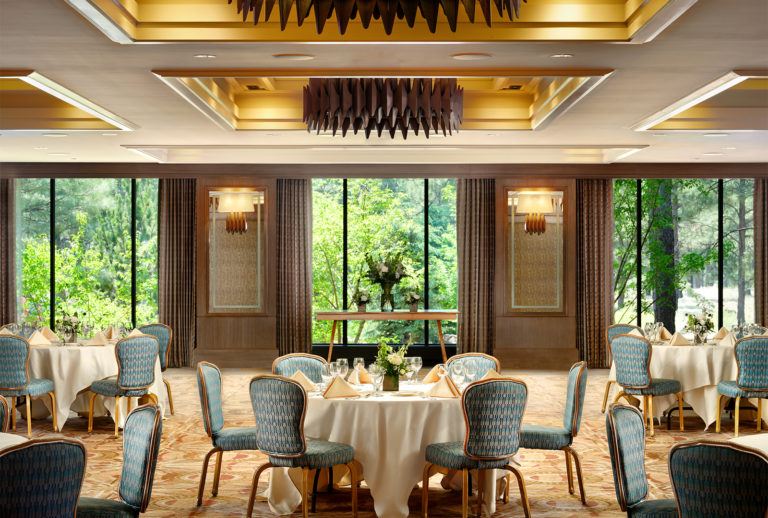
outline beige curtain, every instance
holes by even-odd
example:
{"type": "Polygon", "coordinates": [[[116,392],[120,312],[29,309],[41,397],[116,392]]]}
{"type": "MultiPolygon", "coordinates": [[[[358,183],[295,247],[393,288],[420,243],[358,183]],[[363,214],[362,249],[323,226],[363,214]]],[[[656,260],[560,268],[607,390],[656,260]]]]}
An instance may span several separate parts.
{"type": "Polygon", "coordinates": [[[312,293],[311,270],[311,219],[312,215],[311,180],[305,179],[277,179],[277,188],[277,344],[279,355],[297,352],[309,352],[311,348],[312,309],[311,302],[312,293]]]}
{"type": "Polygon", "coordinates": [[[0,179],[0,326],[14,321],[16,312],[15,299],[14,264],[15,257],[14,248],[15,242],[14,219],[14,179],[0,179]]]}
{"type": "Polygon", "coordinates": [[[169,366],[173,367],[190,366],[196,338],[196,253],[195,220],[196,179],[161,179],[159,186],[159,320],[173,328],[173,339],[170,345],[169,366]]]}
{"type": "Polygon", "coordinates": [[[495,243],[495,181],[491,179],[459,179],[457,187],[457,221],[459,292],[458,297],[459,322],[458,331],[458,352],[480,352],[493,355],[494,345],[494,317],[495,243]]]}
{"type": "Polygon", "coordinates": [[[754,186],[754,245],[755,255],[754,259],[755,275],[755,321],[764,326],[768,326],[768,178],[756,178],[754,186]]]}
{"type": "Polygon", "coordinates": [[[612,240],[613,228],[612,181],[608,179],[585,179],[576,181],[576,237],[577,243],[576,272],[577,282],[576,289],[577,345],[581,359],[587,361],[589,368],[607,368],[609,364],[604,336],[605,330],[612,321],[612,240]]]}

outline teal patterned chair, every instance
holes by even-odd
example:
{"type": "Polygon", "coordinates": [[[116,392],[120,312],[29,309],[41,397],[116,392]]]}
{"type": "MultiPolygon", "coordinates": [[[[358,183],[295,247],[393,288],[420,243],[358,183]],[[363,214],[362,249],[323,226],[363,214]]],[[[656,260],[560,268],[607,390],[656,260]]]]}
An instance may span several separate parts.
{"type": "Polygon", "coordinates": [[[0,472],[2,479],[0,486],[0,515],[4,518],[71,518],[75,516],[78,499],[84,477],[86,462],[86,448],[80,441],[64,438],[32,440],[0,450],[0,472]]]}
{"type": "MultiPolygon", "coordinates": [[[[634,330],[636,330],[643,336],[645,336],[644,332],[641,327],[629,324],[613,324],[606,329],[606,341],[609,353],[610,353],[610,341],[616,336],[623,334],[628,334],[634,330]]],[[[601,412],[605,413],[611,387],[616,382],[610,379],[606,384],[601,412]]]]}
{"type": "Polygon", "coordinates": [[[141,334],[124,338],[116,343],[115,351],[118,367],[118,375],[115,377],[94,381],[90,388],[91,393],[88,431],[93,432],[93,417],[94,401],[96,396],[115,397],[116,407],[114,418],[115,426],[115,437],[119,437],[119,417],[120,409],[119,405],[121,397],[128,397],[128,411],[130,412],[132,397],[148,396],[156,405],[158,402],[157,397],[148,390],[155,382],[155,364],[158,354],[158,340],[155,336],[141,334]]]}
{"type": "Polygon", "coordinates": [[[734,349],[734,353],[738,368],[737,381],[722,381],[717,384],[718,392],[716,427],[716,432],[720,432],[721,410],[721,397],[735,398],[734,436],[738,438],[739,424],[739,405],[742,397],[758,399],[757,416],[757,431],[761,431],[762,415],[762,399],[768,399],[768,337],[762,336],[750,336],[738,340],[734,349]]]}
{"type": "Polygon", "coordinates": [[[475,359],[478,364],[478,371],[475,377],[478,380],[487,374],[493,368],[497,373],[501,373],[500,361],[493,356],[482,353],[474,352],[466,353],[455,355],[447,360],[446,367],[450,373],[450,366],[453,361],[471,358],[475,359]]]}
{"type": "Polygon", "coordinates": [[[574,494],[571,460],[571,456],[575,464],[582,504],[586,505],[581,466],[579,456],[571,447],[573,440],[577,435],[579,430],[584,403],[588,374],[586,363],[582,361],[575,364],[570,369],[568,377],[565,413],[562,428],[537,425],[523,424],[520,429],[520,448],[546,450],[562,450],[565,454],[569,490],[570,494],[574,494]]]}
{"type": "MultiPolygon", "coordinates": [[[[161,371],[165,372],[167,368],[171,342],[173,334],[171,328],[165,324],[157,323],[139,326],[139,331],[145,334],[155,336],[158,340],[158,354],[160,363],[161,371]]],[[[163,377],[162,380],[166,388],[169,401],[169,405],[171,414],[175,414],[171,388],[168,380],[163,377]]]]}
{"type": "Polygon", "coordinates": [[[2,396],[0,396],[0,433],[4,433],[8,432],[10,424],[10,408],[6,399],[2,396]]]}
{"type": "Polygon", "coordinates": [[[138,407],[131,412],[126,419],[123,436],[123,466],[118,491],[119,500],[81,497],[77,506],[77,518],[137,518],[139,514],[145,512],[149,504],[162,433],[162,422],[160,408],[152,403],[138,407]]]}
{"type": "Polygon", "coordinates": [[[307,404],[307,396],[303,387],[296,381],[278,375],[265,375],[252,378],[250,385],[250,396],[257,425],[257,439],[259,450],[268,455],[268,462],[258,467],[254,474],[247,516],[251,518],[260,476],[265,469],[272,467],[302,468],[302,512],[304,518],[308,517],[308,502],[309,476],[311,470],[320,470],[340,465],[347,465],[351,474],[351,485],[353,517],[357,518],[357,487],[358,481],[353,447],[344,443],[305,439],[303,427],[307,404]]]}
{"type": "Polygon", "coordinates": [[[609,407],[606,419],[606,433],[617,498],[621,510],[626,512],[628,518],[678,518],[677,502],[673,499],[646,500],[648,493],[648,485],[644,462],[645,448],[645,435],[644,418],[635,407],[613,404],[609,407]]]}
{"type": "MultiPolygon", "coordinates": [[[[509,463],[510,459],[518,450],[520,437],[519,431],[527,399],[527,386],[522,381],[506,378],[500,379],[479,380],[467,386],[461,400],[467,433],[464,442],[433,443],[427,446],[425,454],[426,460],[422,490],[422,511],[425,518],[428,514],[428,489],[431,470],[436,466],[462,472],[463,481],[462,498],[462,518],[467,518],[469,502],[469,470],[507,469],[517,477],[522,503],[526,518],[530,518],[530,508],[524,481],[521,472],[509,463]]],[[[482,477],[478,472],[478,514],[480,513],[483,497],[482,477]]]]}
{"type": "Polygon", "coordinates": [[[652,347],[649,341],[644,338],[626,334],[616,336],[610,341],[610,346],[616,373],[616,382],[622,389],[614,400],[614,404],[622,397],[640,395],[644,398],[644,411],[649,425],[650,435],[654,437],[653,416],[653,397],[675,394],[678,401],[680,431],[684,431],[684,420],[681,387],[679,380],[658,378],[652,379],[649,368],[652,354],[652,347]]]}
{"type": "Polygon", "coordinates": [[[322,373],[327,371],[327,364],[326,360],[319,356],[305,353],[293,353],[276,358],[273,363],[272,368],[273,374],[285,377],[291,377],[298,369],[314,383],[322,383],[322,373]]]}
{"type": "Polygon", "coordinates": [[[197,506],[202,505],[202,501],[209,461],[212,454],[217,454],[217,458],[213,484],[212,495],[217,497],[222,463],[223,451],[258,450],[256,438],[256,427],[251,427],[224,429],[224,421],[222,403],[221,380],[221,373],[216,365],[206,362],[198,362],[197,367],[197,378],[205,431],[211,439],[213,448],[205,455],[198,491],[197,506]]]}
{"type": "Polygon", "coordinates": [[[0,335],[0,396],[10,397],[10,414],[13,430],[16,430],[15,413],[15,403],[17,397],[25,397],[26,405],[26,414],[28,437],[31,438],[31,399],[47,395],[50,397],[54,432],[57,432],[56,401],[54,393],[54,384],[51,380],[40,378],[31,378],[29,372],[29,345],[26,339],[20,336],[0,335]]]}
{"type": "Polygon", "coordinates": [[[671,448],[668,458],[670,477],[677,502],[680,518],[763,518],[768,515],[768,455],[761,451],[729,442],[700,440],[677,443],[671,448]]]}
{"type": "Polygon", "coordinates": [[[28,340],[37,329],[33,326],[28,324],[22,323],[10,323],[0,327],[0,331],[4,329],[8,331],[15,336],[19,336],[28,340]]]}

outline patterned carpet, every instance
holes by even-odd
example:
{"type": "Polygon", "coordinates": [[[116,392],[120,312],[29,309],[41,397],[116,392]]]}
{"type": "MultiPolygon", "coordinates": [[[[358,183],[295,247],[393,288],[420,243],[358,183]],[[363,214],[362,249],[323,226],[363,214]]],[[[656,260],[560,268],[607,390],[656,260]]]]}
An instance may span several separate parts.
{"type": "MultiPolygon", "coordinates": [[[[203,457],[211,446],[203,428],[195,375],[193,369],[169,369],[165,375],[172,385],[176,414],[165,419],[159,461],[147,517],[243,517],[245,513],[254,467],[263,462],[263,455],[230,452],[224,456],[219,495],[214,498],[210,495],[214,462],[211,463],[203,506],[196,507],[196,494],[203,457]]],[[[521,450],[522,470],[526,481],[533,517],[624,517],[616,502],[605,435],[605,417],[600,411],[607,370],[590,372],[581,430],[573,445],[582,458],[588,506],[582,506],[577,495],[568,495],[564,458],[561,454],[521,450]]],[[[87,419],[73,417],[66,424],[62,435],[79,439],[86,444],[88,452],[87,474],[82,494],[91,497],[115,498],[121,465],[122,440],[112,439],[112,421],[108,418],[96,418],[93,434],[87,434],[87,419]]],[[[703,432],[703,422],[692,415],[686,415],[686,432],[674,431],[678,421],[673,419],[673,432],[659,426],[656,437],[647,441],[646,467],[648,472],[651,498],[672,497],[667,468],[667,451],[677,441],[699,438],[729,439],[733,434],[733,422],[725,418],[722,434],[703,432]]],[[[561,427],[564,407],[566,373],[562,372],[538,371],[504,371],[527,382],[530,394],[523,422],[561,427]]],[[[225,427],[242,427],[255,425],[246,387],[256,370],[224,369],[225,427]]],[[[442,490],[439,475],[431,478],[430,515],[437,517],[460,517],[460,493],[442,490]]],[[[348,488],[319,496],[316,518],[351,517],[348,488]]],[[[497,518],[524,516],[514,482],[508,504],[498,503],[497,518]]],[[[359,498],[359,517],[373,517],[373,503],[364,483],[359,498]]],[[[33,436],[51,436],[50,422],[34,421],[33,436]]],[[[420,493],[415,490],[410,499],[411,517],[420,516],[420,493]]],[[[273,517],[265,502],[256,501],[254,516],[273,517]]],[[[742,435],[754,434],[754,428],[743,422],[742,435]]],[[[23,433],[27,425],[21,420],[16,433],[23,433]]],[[[262,486],[269,479],[268,469],[262,479],[262,486]]]]}

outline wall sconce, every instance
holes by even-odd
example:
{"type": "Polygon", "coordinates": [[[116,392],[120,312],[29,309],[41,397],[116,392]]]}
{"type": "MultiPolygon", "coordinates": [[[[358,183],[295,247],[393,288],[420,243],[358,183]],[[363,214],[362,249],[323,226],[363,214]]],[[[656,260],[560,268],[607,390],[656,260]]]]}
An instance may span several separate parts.
{"type": "Polygon", "coordinates": [[[244,192],[242,193],[227,193],[221,194],[218,200],[217,212],[222,213],[227,213],[225,224],[225,230],[229,233],[237,233],[241,234],[247,231],[246,213],[254,212],[254,194],[250,192],[244,192]]]}
{"type": "Polygon", "coordinates": [[[536,234],[539,235],[546,231],[546,219],[545,214],[558,214],[558,209],[562,209],[562,197],[557,197],[553,196],[549,193],[533,192],[520,192],[514,200],[516,214],[525,214],[524,227],[524,232],[530,235],[536,234]]]}

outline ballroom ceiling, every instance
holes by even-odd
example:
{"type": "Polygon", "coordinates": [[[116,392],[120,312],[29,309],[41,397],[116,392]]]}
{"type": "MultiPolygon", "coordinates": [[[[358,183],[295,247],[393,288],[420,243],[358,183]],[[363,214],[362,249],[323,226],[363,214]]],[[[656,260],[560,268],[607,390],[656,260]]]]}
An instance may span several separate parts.
{"type": "MultiPolygon", "coordinates": [[[[224,34],[221,41],[170,42],[169,34],[195,35],[195,28],[155,30],[154,42],[134,43],[120,31],[111,38],[85,17],[74,7],[99,4],[94,0],[0,0],[0,69],[31,70],[84,101],[93,109],[75,118],[83,121],[101,111],[126,129],[69,129],[54,115],[35,112],[51,124],[35,129],[18,121],[25,102],[10,80],[0,90],[0,161],[47,162],[314,163],[571,163],[646,162],[768,162],[768,1],[753,0],[725,3],[712,0],[661,2],[534,0],[522,4],[520,21],[496,19],[489,30],[479,13],[462,40],[462,22],[454,33],[439,28],[434,36],[417,22],[413,29],[395,24],[395,37],[360,35],[363,30],[354,19],[342,38],[332,17],[320,37],[312,37],[314,18],[280,33],[278,16],[273,12],[273,41],[244,42],[224,34]],[[258,121],[238,127],[220,123],[162,78],[175,70],[175,77],[194,78],[200,85],[217,78],[232,89],[227,95],[261,107],[255,119],[270,111],[264,95],[270,84],[280,86],[283,97],[272,106],[300,119],[301,105],[290,100],[307,76],[356,77],[460,77],[483,98],[481,119],[523,120],[525,116],[505,116],[503,110],[528,110],[529,122],[536,88],[559,77],[585,77],[601,69],[600,78],[545,124],[469,124],[453,136],[426,139],[422,136],[397,137],[311,135],[294,123],[274,126],[258,121]],[[661,11],[641,24],[633,11],[646,4],[676,9],[675,13],[661,11]],[[557,16],[571,16],[571,39],[562,31],[545,42],[547,30],[564,26],[557,16]],[[623,8],[624,30],[616,20],[591,20],[605,6],[608,18],[623,8]],[[612,27],[624,36],[602,37],[599,32],[612,27]],[[574,21],[579,4],[586,6],[580,21],[574,21]],[[520,85],[519,91],[503,91],[509,85],[520,85]],[[497,109],[493,95],[503,98],[497,109]]],[[[142,16],[156,16],[190,0],[119,1],[111,5],[134,5],[142,16]]],[[[200,0],[218,12],[227,9],[237,19],[236,8],[223,0],[200,0]]],[[[258,31],[249,20],[239,31],[258,31]]],[[[210,32],[198,31],[199,39],[214,39],[210,32]]],[[[142,30],[153,26],[151,21],[135,26],[142,30]]],[[[80,106],[61,110],[72,115],[80,106]]],[[[185,22],[200,15],[194,11],[185,22]]]]}

